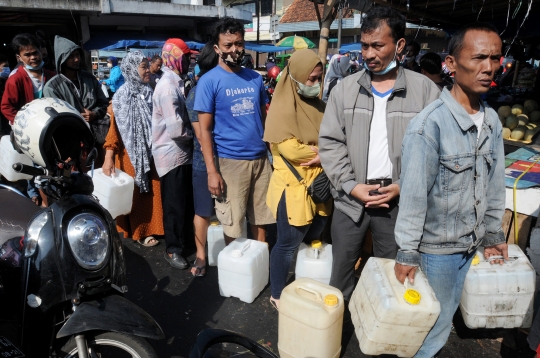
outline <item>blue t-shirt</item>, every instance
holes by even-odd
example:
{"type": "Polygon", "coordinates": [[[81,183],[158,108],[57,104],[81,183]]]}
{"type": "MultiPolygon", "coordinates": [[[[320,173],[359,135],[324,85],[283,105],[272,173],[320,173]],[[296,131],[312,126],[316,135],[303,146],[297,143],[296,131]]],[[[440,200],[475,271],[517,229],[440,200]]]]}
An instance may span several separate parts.
{"type": "Polygon", "coordinates": [[[225,70],[218,65],[202,77],[198,82],[195,99],[194,110],[200,112],[212,113],[214,117],[213,131],[215,147],[218,157],[241,160],[253,160],[266,156],[267,149],[263,139],[263,129],[261,107],[268,102],[261,75],[251,70],[243,68],[239,73],[232,73],[225,70]]]}
{"type": "MultiPolygon", "coordinates": [[[[200,144],[195,134],[193,137],[194,148],[193,153],[192,169],[200,171],[206,171],[206,167],[200,144]]],[[[191,122],[198,122],[198,113],[193,110],[197,85],[190,90],[187,99],[186,97],[185,103],[190,121],[191,122]]]]}

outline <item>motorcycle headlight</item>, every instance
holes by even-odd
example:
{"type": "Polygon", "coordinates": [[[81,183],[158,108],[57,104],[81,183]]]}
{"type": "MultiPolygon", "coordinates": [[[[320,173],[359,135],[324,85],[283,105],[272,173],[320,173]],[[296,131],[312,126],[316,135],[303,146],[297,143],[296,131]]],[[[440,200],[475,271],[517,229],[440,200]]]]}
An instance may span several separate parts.
{"type": "Polygon", "coordinates": [[[24,253],[25,257],[31,257],[35,252],[37,248],[39,236],[43,227],[44,227],[47,222],[49,218],[48,212],[44,211],[35,217],[29,225],[26,232],[25,245],[25,251],[24,253]]]}
{"type": "Polygon", "coordinates": [[[100,268],[104,264],[108,250],[109,236],[107,228],[102,219],[97,215],[90,213],[81,213],[72,218],[67,227],[67,237],[77,263],[82,267],[89,270],[95,270],[100,268]]]}

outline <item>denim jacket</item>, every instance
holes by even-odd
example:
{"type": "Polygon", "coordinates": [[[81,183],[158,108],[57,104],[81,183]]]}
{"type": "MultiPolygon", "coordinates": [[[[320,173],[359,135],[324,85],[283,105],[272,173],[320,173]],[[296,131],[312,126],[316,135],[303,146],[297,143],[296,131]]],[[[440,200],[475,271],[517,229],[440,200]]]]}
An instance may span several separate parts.
{"type": "Polygon", "coordinates": [[[400,208],[395,229],[395,237],[400,249],[395,260],[401,264],[419,266],[420,252],[431,254],[449,254],[474,251],[478,245],[490,246],[506,242],[501,227],[505,204],[505,168],[502,126],[495,111],[484,102],[485,114],[481,132],[477,140],[477,128],[467,112],[451,95],[448,90],[444,89],[439,99],[429,105],[409,123],[402,147],[402,159],[400,208]]]}

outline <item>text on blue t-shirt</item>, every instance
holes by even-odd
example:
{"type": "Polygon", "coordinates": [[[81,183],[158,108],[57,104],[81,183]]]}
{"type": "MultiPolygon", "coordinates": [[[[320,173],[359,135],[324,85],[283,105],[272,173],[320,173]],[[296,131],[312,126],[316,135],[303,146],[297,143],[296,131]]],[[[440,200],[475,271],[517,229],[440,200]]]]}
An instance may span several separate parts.
{"type": "Polygon", "coordinates": [[[205,74],[199,81],[196,90],[194,110],[200,112],[212,113],[214,117],[213,129],[215,149],[219,157],[241,160],[254,160],[265,156],[267,151],[266,145],[263,141],[263,129],[261,107],[268,102],[261,75],[251,70],[243,68],[239,73],[231,73],[218,66],[205,74]]]}

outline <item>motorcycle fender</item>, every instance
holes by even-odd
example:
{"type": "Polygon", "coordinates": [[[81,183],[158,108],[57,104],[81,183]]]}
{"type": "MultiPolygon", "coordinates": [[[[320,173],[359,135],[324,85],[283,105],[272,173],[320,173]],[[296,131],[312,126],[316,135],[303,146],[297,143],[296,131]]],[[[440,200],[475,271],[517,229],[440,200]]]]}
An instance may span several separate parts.
{"type": "Polygon", "coordinates": [[[81,303],[62,327],[57,334],[57,338],[65,337],[92,330],[107,331],[127,334],[155,340],[165,338],[164,334],[160,326],[150,315],[133,303],[121,296],[117,295],[111,295],[97,300],[81,303]]]}

